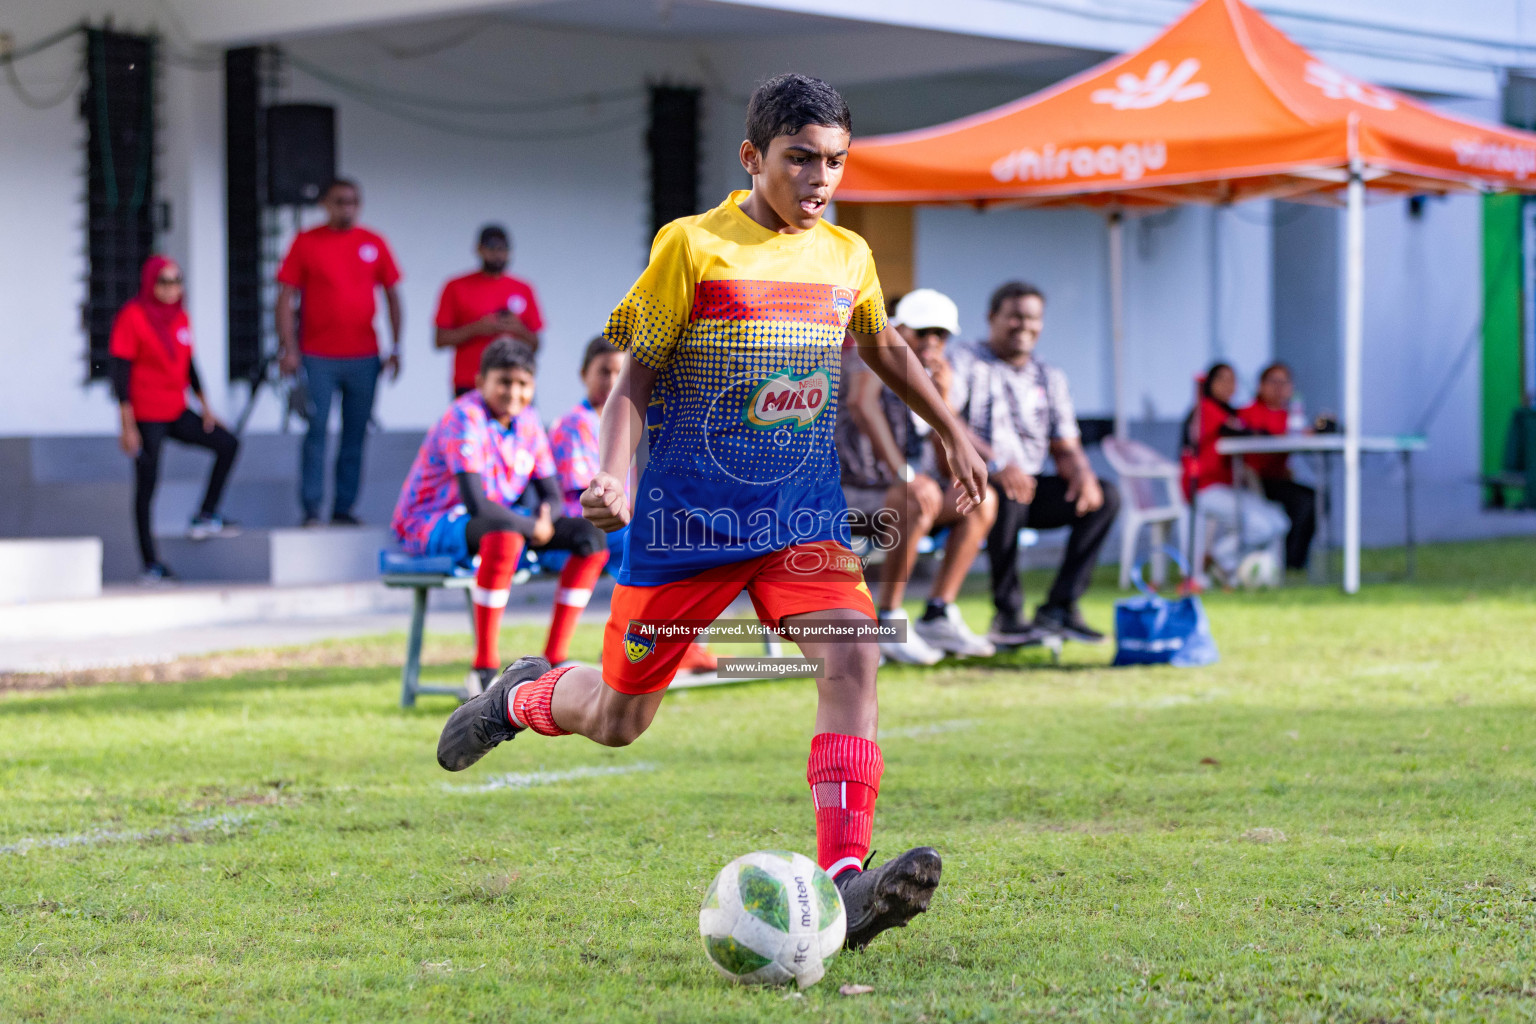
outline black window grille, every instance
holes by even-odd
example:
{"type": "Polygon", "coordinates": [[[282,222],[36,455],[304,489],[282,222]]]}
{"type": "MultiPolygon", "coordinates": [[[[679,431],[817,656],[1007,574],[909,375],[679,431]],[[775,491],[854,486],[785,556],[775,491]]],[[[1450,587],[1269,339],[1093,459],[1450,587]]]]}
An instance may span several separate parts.
{"type": "Polygon", "coordinates": [[[696,88],[657,85],[650,88],[649,123],[647,137],[650,177],[652,235],[672,220],[699,212],[700,122],[701,91],[696,88]]]}
{"type": "Polygon", "coordinates": [[[228,376],[231,381],[251,378],[260,370],[263,352],[263,296],[262,289],[263,197],[262,52],[257,46],[227,50],[225,58],[225,85],[227,264],[227,321],[228,376]]]}
{"type": "Polygon", "coordinates": [[[141,266],[153,250],[156,229],[155,54],[154,38],[91,28],[87,32],[86,88],[82,97],[81,114],[87,126],[87,221],[89,273],[84,318],[88,339],[89,379],[104,378],[112,323],[121,306],[137,293],[141,266]]]}

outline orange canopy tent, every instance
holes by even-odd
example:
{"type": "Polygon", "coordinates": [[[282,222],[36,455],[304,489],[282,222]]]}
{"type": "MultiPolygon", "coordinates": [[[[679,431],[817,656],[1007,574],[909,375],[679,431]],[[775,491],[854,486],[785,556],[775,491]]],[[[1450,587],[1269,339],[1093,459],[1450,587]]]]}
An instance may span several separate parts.
{"type": "Polygon", "coordinates": [[[1151,43],[1022,100],[936,127],[857,140],[837,197],[850,202],[1087,203],[1125,207],[1295,197],[1344,189],[1352,166],[1372,188],[1417,193],[1472,189],[1536,189],[1536,135],[1447,116],[1403,94],[1365,84],[1315,59],[1241,0],[1201,0],[1151,43]]]}
{"type": "Polygon", "coordinates": [[[1344,361],[1345,589],[1353,593],[1359,583],[1359,458],[1364,269],[1364,204],[1367,190],[1405,193],[1495,190],[1536,191],[1536,135],[1445,115],[1404,94],[1369,85],[1320,62],[1240,0],[1201,0],[1142,50],[1122,55],[1032,96],[937,127],[855,141],[837,196],[846,202],[1095,205],[1110,211],[1116,430],[1123,435],[1123,327],[1120,292],[1122,210],[1193,202],[1226,203],[1264,198],[1338,202],[1347,204],[1344,361]]]}

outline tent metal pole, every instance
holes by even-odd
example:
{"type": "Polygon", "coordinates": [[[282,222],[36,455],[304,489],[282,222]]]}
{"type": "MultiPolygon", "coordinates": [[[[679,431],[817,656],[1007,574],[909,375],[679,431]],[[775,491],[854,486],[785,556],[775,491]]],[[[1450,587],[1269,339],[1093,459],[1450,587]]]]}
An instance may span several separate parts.
{"type": "Polygon", "coordinates": [[[1111,331],[1112,348],[1114,436],[1118,439],[1128,438],[1125,390],[1126,380],[1124,342],[1124,217],[1122,210],[1114,209],[1108,216],[1111,331]]]}
{"type": "Polygon", "coordinates": [[[1346,262],[1343,384],[1344,450],[1344,540],[1343,590],[1348,594],[1357,593],[1360,583],[1361,502],[1360,458],[1362,395],[1362,362],[1364,315],[1364,230],[1365,183],[1359,163],[1351,164],[1347,190],[1346,262]]]}

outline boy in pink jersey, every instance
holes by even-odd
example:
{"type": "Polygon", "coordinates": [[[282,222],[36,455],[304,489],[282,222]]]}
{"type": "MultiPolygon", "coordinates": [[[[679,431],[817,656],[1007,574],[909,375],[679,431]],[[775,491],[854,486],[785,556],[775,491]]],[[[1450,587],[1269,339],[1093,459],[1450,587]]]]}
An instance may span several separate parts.
{"type": "MultiPolygon", "coordinates": [[[[581,495],[600,470],[599,434],[600,414],[622,370],[624,356],[600,334],[588,343],[583,359],[580,376],[587,392],[586,398],[551,427],[549,435],[556,468],[565,496],[566,515],[582,516],[581,495]]],[[[679,665],[679,671],[697,673],[715,672],[719,660],[700,643],[690,644],[679,665]]],[[[607,534],[610,559],[621,559],[629,530],[625,528],[607,534]]]]}
{"type": "Polygon", "coordinates": [[[513,575],[524,546],[570,552],[556,592],[545,657],[554,663],[565,661],[572,632],[609,555],[603,533],[584,519],[559,514],[560,494],[549,441],[532,405],[535,365],[533,352],[523,343],[503,338],[490,343],[483,354],[476,389],[455,400],[424,441],[411,467],[391,524],[407,554],[440,555],[462,562],[477,554],[480,560],[473,592],[476,654],[466,687],[471,697],[481,692],[499,670],[498,634],[513,575]],[[533,518],[511,510],[525,489],[532,488],[541,502],[533,518]]]}

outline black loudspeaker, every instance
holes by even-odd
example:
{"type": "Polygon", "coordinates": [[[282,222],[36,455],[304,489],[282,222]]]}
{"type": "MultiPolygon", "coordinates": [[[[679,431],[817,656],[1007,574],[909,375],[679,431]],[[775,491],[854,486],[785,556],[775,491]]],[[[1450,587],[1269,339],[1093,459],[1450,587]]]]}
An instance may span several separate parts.
{"type": "Polygon", "coordinates": [[[266,110],[267,204],[276,206],[312,204],[318,202],[322,190],[335,176],[335,108],[330,106],[311,104],[270,105],[266,110]]]}

